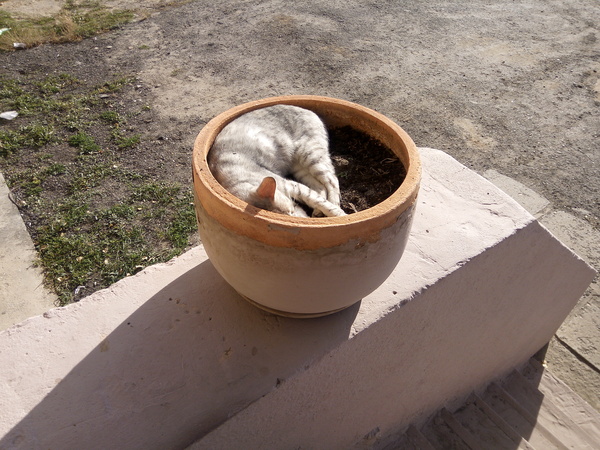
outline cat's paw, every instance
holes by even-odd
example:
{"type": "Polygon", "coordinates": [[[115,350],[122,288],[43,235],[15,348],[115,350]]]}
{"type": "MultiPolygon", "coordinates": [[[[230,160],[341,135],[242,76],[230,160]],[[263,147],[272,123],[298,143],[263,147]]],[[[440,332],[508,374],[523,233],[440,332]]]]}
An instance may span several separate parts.
{"type": "Polygon", "coordinates": [[[294,210],[290,215],[297,217],[309,217],[306,211],[300,205],[296,204],[294,207],[294,210]]]}

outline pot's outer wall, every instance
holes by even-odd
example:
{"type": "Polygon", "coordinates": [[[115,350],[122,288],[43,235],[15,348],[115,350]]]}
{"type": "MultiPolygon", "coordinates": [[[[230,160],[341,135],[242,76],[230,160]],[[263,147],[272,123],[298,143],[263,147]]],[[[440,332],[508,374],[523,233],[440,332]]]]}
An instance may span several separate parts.
{"type": "Polygon", "coordinates": [[[204,247],[209,258],[219,273],[236,291],[261,307],[286,315],[320,315],[346,308],[357,302],[381,285],[394,270],[405,248],[414,214],[414,206],[409,207],[392,226],[381,232],[381,239],[368,243],[353,240],[337,246],[312,250],[299,250],[292,248],[270,246],[245,236],[230,231],[208,215],[200,204],[197,210],[198,224],[204,247]]]}
{"type": "Polygon", "coordinates": [[[206,252],[216,269],[237,292],[259,306],[279,314],[305,317],[328,314],[352,305],[377,288],[395,268],[404,250],[412,223],[421,174],[420,160],[415,144],[401,128],[385,117],[364,107],[340,100],[311,96],[292,96],[267,99],[235,107],[221,114],[207,124],[196,139],[193,158],[194,191],[199,231],[206,252]],[[251,110],[275,104],[292,104],[315,111],[329,126],[349,125],[378,139],[396,153],[406,168],[407,175],[403,183],[388,199],[367,210],[341,217],[327,218],[298,218],[274,213],[256,208],[242,201],[225,190],[210,173],[206,158],[215,138],[225,125],[238,116],[251,110]]]}
{"type": "Polygon", "coordinates": [[[421,176],[421,165],[417,149],[411,138],[395,123],[379,113],[351,102],[319,96],[281,96],[247,103],[228,110],[211,120],[201,131],[196,139],[193,154],[193,171],[196,202],[211,217],[235,234],[246,236],[267,245],[302,250],[313,250],[355,242],[361,244],[378,241],[382,236],[381,232],[396,223],[403,212],[415,204],[421,176]],[[275,104],[290,104],[312,110],[320,116],[328,126],[340,126],[349,125],[378,139],[398,156],[406,169],[407,175],[401,186],[388,198],[376,206],[360,212],[340,217],[314,218],[301,218],[282,215],[259,209],[235,197],[222,187],[211,174],[207,162],[207,155],[217,135],[227,123],[246,112],[275,104]]]}

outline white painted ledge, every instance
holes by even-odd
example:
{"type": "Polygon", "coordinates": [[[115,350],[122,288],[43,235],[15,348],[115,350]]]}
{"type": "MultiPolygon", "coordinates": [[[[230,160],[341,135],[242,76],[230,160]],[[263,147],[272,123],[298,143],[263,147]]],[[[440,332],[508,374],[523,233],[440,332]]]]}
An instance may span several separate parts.
{"type": "Polygon", "coordinates": [[[476,388],[524,361],[549,340],[593,278],[593,270],[564,246],[507,195],[442,152],[422,148],[424,176],[411,238],[398,268],[379,289],[348,310],[320,319],[298,320],[275,317],[248,305],[218,276],[200,246],[167,264],[153,266],[77,303],[28,320],[0,334],[0,448],[181,448],[196,441],[195,448],[288,448],[348,448],[375,428],[383,435],[476,388]]]}

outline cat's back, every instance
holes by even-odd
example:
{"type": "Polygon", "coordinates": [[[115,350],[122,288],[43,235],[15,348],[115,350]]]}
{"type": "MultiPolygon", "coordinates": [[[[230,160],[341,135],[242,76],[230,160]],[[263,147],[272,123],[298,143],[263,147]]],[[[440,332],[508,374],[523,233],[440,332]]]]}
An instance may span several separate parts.
{"type": "Polygon", "coordinates": [[[274,171],[284,173],[288,170],[297,149],[307,140],[316,138],[327,141],[327,132],[320,118],[313,111],[290,105],[275,105],[251,111],[235,119],[223,128],[215,140],[208,156],[209,164],[214,173],[233,168],[237,165],[249,168],[253,166],[268,167],[274,171]]]}
{"type": "Polygon", "coordinates": [[[265,144],[268,139],[280,147],[290,145],[302,138],[317,136],[327,137],[325,128],[319,117],[312,111],[291,105],[276,105],[251,111],[237,118],[224,127],[217,137],[212,147],[239,146],[243,142],[247,148],[249,143],[254,140],[259,144],[265,144]]]}
{"type": "Polygon", "coordinates": [[[297,138],[305,135],[320,134],[325,131],[324,125],[319,117],[312,111],[299,107],[291,105],[276,105],[259,109],[250,112],[240,117],[242,123],[260,124],[264,127],[264,131],[268,133],[272,132],[285,134],[293,138],[297,138]]]}

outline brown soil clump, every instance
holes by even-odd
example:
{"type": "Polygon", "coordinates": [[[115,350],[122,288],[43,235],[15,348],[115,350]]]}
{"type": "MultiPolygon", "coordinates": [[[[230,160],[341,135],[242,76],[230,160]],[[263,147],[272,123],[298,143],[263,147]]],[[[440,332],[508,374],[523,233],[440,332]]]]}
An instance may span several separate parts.
{"type": "Polygon", "coordinates": [[[329,130],[330,144],[330,151],[339,181],[342,199],[341,204],[343,210],[349,214],[367,209],[385,200],[400,186],[406,175],[405,168],[393,152],[377,140],[366,134],[349,127],[343,127],[329,130]]]}

